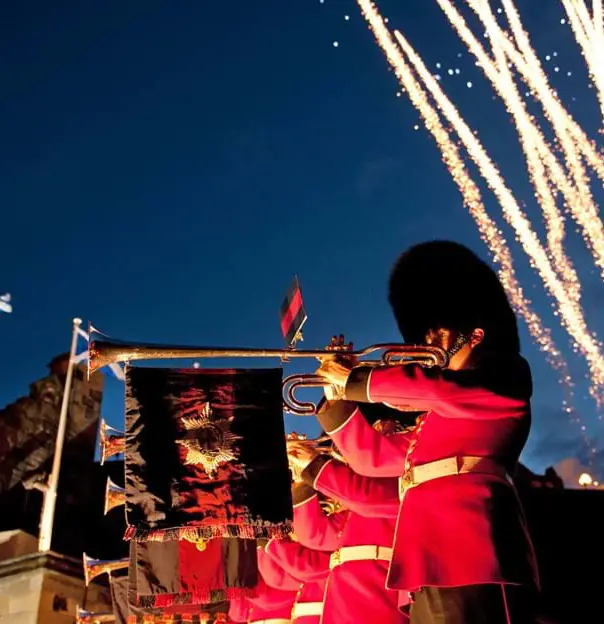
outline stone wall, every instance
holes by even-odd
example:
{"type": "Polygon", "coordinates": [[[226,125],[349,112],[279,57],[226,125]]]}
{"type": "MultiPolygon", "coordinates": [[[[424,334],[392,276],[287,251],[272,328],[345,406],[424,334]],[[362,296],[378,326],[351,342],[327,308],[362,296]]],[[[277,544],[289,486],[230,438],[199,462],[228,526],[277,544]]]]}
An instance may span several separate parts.
{"type": "Polygon", "coordinates": [[[38,618],[41,592],[43,583],[44,571],[41,569],[24,571],[0,578],[0,624],[38,624],[38,618]]]}
{"type": "Polygon", "coordinates": [[[112,611],[109,589],[93,583],[86,589],[83,579],[71,577],[66,574],[52,571],[45,571],[41,586],[41,593],[39,603],[39,616],[38,623],[43,624],[73,624],[78,606],[92,612],[108,612],[112,611]]]}
{"type": "Polygon", "coordinates": [[[35,537],[21,531],[7,531],[0,533],[0,624],[73,624],[78,606],[94,612],[102,612],[111,611],[111,599],[108,586],[92,583],[86,589],[84,581],[82,564],[80,560],[59,555],[55,553],[41,554],[37,552],[37,541],[35,537]]]}

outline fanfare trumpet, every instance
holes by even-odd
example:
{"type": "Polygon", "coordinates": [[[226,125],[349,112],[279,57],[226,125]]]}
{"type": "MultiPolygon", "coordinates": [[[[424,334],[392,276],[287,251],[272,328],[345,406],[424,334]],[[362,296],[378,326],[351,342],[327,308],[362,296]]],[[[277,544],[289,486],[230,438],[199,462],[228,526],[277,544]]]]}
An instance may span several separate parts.
{"type": "Polygon", "coordinates": [[[105,492],[104,515],[113,509],[117,507],[125,504],[125,489],[116,484],[108,477],[107,479],[105,492]]]}
{"type": "Polygon", "coordinates": [[[115,571],[127,568],[130,562],[128,558],[112,560],[103,560],[91,558],[84,553],[83,556],[83,565],[86,587],[95,578],[103,574],[110,574],[115,571]]]}
{"type": "MultiPolygon", "coordinates": [[[[343,338],[340,342],[325,349],[313,350],[242,348],[191,347],[144,343],[130,343],[93,337],[94,330],[91,326],[90,333],[88,368],[89,375],[110,364],[119,362],[126,363],[139,360],[158,359],[244,358],[278,358],[285,361],[295,358],[331,359],[335,357],[343,338]]],[[[346,348],[345,357],[357,360],[382,351],[382,357],[378,360],[364,360],[363,364],[381,365],[418,363],[428,366],[446,367],[448,360],[447,351],[435,346],[422,346],[385,343],[372,345],[357,351],[346,348]]],[[[316,414],[316,406],[312,403],[298,401],[295,397],[295,391],[302,387],[323,387],[331,384],[319,375],[300,374],[287,377],[283,380],[284,408],[291,413],[299,415],[316,414]]]]}
{"type": "Polygon", "coordinates": [[[76,609],[76,624],[97,624],[112,623],[116,621],[115,614],[108,612],[93,612],[82,609],[78,605],[76,609]]]}
{"type": "Polygon", "coordinates": [[[100,464],[103,465],[107,458],[124,453],[125,449],[125,433],[107,424],[105,420],[101,419],[99,430],[100,464]]]}

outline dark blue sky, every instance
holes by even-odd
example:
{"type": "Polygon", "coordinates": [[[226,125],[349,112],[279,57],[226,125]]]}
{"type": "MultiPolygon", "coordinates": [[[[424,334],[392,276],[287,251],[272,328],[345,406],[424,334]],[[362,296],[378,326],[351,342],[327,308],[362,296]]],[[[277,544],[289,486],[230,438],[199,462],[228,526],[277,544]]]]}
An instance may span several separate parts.
{"type": "MultiPolygon", "coordinates": [[[[115,337],[169,343],[254,346],[281,346],[277,310],[294,272],[299,274],[309,314],[304,346],[322,347],[333,333],[343,332],[359,346],[398,339],[386,301],[387,273],[397,254],[410,244],[431,238],[453,238],[487,254],[433,143],[405,97],[396,97],[398,85],[353,1],[175,2],[121,2],[90,0],[85,3],[31,1],[5,4],[0,22],[0,233],[0,291],[13,294],[14,314],[0,316],[0,405],[26,393],[28,382],[42,375],[51,356],[68,348],[71,317],[80,316],[115,337]]],[[[507,116],[433,1],[388,1],[379,5],[394,27],[402,28],[432,67],[459,68],[461,73],[442,81],[529,207],[532,197],[507,116]]],[[[561,9],[549,2],[547,11],[530,0],[518,2],[541,56],[556,50],[563,70],[556,76],[562,96],[593,136],[598,123],[596,101],[568,28],[560,24],[561,9]]],[[[579,432],[561,412],[562,393],[554,374],[524,332],[524,345],[535,374],[535,427],[525,459],[538,468],[581,451],[579,432]]],[[[601,282],[576,239],[569,240],[586,288],[585,307],[593,328],[604,334],[597,312],[603,301],[601,282]]],[[[565,334],[555,330],[579,382],[576,404],[593,432],[602,435],[593,403],[585,399],[584,364],[570,351],[565,334]]],[[[538,281],[518,253],[521,280],[549,324],[555,322],[538,281]]],[[[123,396],[119,382],[109,379],[104,415],[120,427],[123,396]]],[[[289,427],[306,431],[313,421],[287,419],[289,427]]],[[[532,215],[540,232],[539,215],[533,205],[532,215]]]]}

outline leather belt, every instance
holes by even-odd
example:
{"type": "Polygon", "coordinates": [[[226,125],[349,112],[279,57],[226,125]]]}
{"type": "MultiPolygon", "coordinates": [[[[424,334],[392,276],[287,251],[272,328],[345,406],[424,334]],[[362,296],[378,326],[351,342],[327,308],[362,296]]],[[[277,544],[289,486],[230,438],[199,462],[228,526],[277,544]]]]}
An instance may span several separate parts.
{"type": "Polygon", "coordinates": [[[296,603],[293,608],[292,615],[292,620],[302,617],[307,616],[321,616],[323,611],[323,602],[307,602],[305,603],[296,603]]]}
{"type": "Polygon", "coordinates": [[[490,458],[473,456],[461,456],[442,459],[413,467],[399,478],[399,494],[401,498],[405,491],[420,484],[439,478],[461,474],[473,473],[494,476],[512,481],[505,468],[494,460],[490,458]]]}
{"type": "Polygon", "coordinates": [[[330,570],[332,570],[337,566],[352,561],[361,561],[365,560],[382,561],[390,562],[392,558],[393,549],[389,547],[378,546],[374,545],[362,545],[356,546],[344,547],[332,553],[330,559],[330,570]]]}

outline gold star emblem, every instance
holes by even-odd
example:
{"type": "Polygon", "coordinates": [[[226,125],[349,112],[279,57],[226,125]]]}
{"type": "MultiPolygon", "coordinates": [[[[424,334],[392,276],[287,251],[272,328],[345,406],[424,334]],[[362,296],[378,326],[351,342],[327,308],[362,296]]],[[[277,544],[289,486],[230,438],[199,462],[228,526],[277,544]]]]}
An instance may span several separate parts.
{"type": "Polygon", "coordinates": [[[227,418],[215,417],[209,403],[205,403],[197,415],[184,417],[181,420],[181,426],[186,432],[185,438],[176,442],[188,451],[184,463],[190,465],[202,465],[210,479],[214,479],[219,466],[237,459],[236,450],[233,445],[242,438],[232,433],[230,427],[233,417],[227,418]]]}

